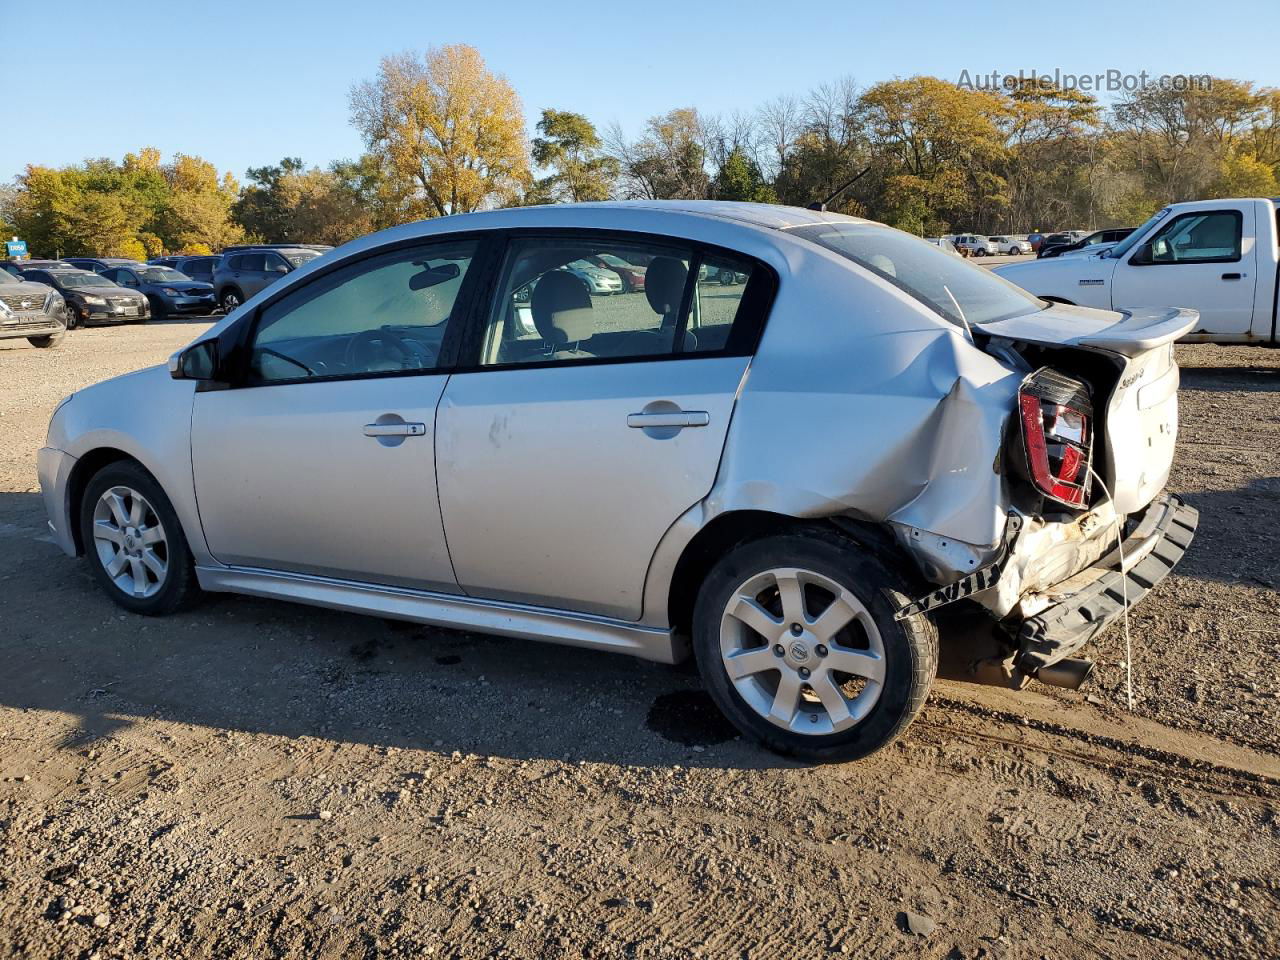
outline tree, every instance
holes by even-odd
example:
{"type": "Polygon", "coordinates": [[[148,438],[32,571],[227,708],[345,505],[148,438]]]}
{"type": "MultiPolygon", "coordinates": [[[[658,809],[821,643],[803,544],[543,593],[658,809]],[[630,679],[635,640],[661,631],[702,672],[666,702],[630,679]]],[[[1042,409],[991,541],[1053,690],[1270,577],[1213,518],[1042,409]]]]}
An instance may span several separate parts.
{"type": "Polygon", "coordinates": [[[506,79],[487,70],[479,53],[471,46],[460,44],[428,49],[423,59],[407,54],[382,58],[378,78],[355,85],[350,92],[351,121],[363,135],[369,150],[383,158],[396,175],[415,185],[421,212],[429,216],[466,212],[515,200],[530,182],[528,149],[520,100],[506,79]]]}
{"type": "Polygon", "coordinates": [[[747,155],[743,148],[735,148],[728,155],[718,171],[713,184],[714,199],[768,203],[776,202],[776,195],[772,187],[765,180],[757,163],[747,155]]]}
{"type": "Polygon", "coordinates": [[[709,180],[705,167],[707,156],[703,128],[696,110],[692,108],[680,108],[650,119],[646,125],[645,136],[633,143],[628,141],[617,127],[609,135],[609,150],[619,165],[623,192],[627,197],[646,199],[701,199],[707,196],[709,180]]]}
{"type": "Polygon", "coordinates": [[[257,240],[267,242],[281,242],[296,238],[290,237],[291,217],[283,188],[284,180],[305,170],[305,166],[300,157],[284,157],[279,164],[247,169],[246,176],[249,182],[243,189],[232,207],[232,216],[248,235],[257,240]]]}
{"type": "Polygon", "coordinates": [[[577,202],[607,200],[620,170],[617,158],[601,154],[602,142],[595,128],[584,115],[545,108],[536,127],[541,136],[532,141],[532,155],[534,164],[551,172],[535,182],[528,198],[534,202],[577,202]]]}

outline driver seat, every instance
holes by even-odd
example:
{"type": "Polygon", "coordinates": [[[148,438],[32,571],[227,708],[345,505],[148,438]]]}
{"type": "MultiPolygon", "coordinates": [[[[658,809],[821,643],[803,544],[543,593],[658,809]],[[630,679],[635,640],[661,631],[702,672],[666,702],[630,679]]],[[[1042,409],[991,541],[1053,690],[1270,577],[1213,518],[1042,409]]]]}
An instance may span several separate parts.
{"type": "Polygon", "coordinates": [[[590,293],[584,281],[570,273],[560,270],[552,270],[540,278],[531,295],[530,307],[535,327],[546,345],[548,357],[552,359],[570,359],[593,358],[594,354],[581,349],[581,344],[589,341],[596,330],[590,293]]]}

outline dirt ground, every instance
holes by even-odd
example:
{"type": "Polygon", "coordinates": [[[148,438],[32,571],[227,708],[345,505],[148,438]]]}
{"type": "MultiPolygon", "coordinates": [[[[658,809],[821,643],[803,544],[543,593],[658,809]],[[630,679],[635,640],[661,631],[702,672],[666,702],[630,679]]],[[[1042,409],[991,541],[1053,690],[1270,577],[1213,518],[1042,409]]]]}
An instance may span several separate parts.
{"type": "Polygon", "coordinates": [[[193,322],[75,332],[54,352],[0,341],[0,955],[29,958],[378,956],[807,958],[835,954],[945,958],[1274,957],[1280,954],[1280,753],[1277,749],[1280,633],[1280,351],[1183,346],[1182,443],[1171,486],[1201,510],[1200,533],[1183,563],[1132,615],[1137,712],[1125,711],[1123,638],[1113,629],[1093,648],[1098,677],[1076,694],[1033,686],[1019,693],[940,680],[921,718],[897,745],[861,763],[810,769],[740,743],[711,709],[692,672],[582,651],[398,624],[255,599],[215,597],[193,612],[157,621],[125,615],[46,538],[33,461],[53,404],[72,389],[161,359],[203,328],[193,322]]]}

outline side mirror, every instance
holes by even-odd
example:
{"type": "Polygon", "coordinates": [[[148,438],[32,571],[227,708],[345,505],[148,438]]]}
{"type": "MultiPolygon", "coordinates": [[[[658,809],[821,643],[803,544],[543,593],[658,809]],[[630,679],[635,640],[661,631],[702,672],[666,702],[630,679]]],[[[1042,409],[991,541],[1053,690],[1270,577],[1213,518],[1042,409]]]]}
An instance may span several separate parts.
{"type": "Polygon", "coordinates": [[[208,381],[216,378],[218,354],[216,340],[205,340],[192,345],[171,355],[168,361],[169,374],[173,379],[182,380],[208,381]]]}
{"type": "Polygon", "coordinates": [[[1153,257],[1151,244],[1148,242],[1139,246],[1129,261],[1129,265],[1150,265],[1154,262],[1153,257]]]}

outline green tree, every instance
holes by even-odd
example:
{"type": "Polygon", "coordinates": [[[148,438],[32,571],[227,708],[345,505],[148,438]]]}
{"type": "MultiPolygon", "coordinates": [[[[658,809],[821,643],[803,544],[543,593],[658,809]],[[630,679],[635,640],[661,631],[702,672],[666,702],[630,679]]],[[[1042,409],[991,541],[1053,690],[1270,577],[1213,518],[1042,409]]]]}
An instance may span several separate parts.
{"type": "Polygon", "coordinates": [[[776,195],[772,186],[766,182],[757,163],[740,148],[733,148],[717,172],[713,185],[713,195],[715,199],[730,201],[742,201],[768,203],[776,202],[776,195]]]}
{"type": "Polygon", "coordinates": [[[621,168],[616,158],[602,154],[602,142],[595,128],[584,115],[545,108],[537,125],[540,135],[532,141],[532,155],[535,166],[549,170],[548,174],[535,182],[527,198],[534,202],[577,202],[607,200],[621,168]]]}

